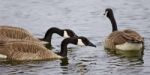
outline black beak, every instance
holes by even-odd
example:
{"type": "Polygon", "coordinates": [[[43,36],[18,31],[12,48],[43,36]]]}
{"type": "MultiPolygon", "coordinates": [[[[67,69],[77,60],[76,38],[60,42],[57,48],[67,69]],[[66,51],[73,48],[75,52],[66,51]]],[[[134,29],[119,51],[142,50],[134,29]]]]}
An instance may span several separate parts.
{"type": "Polygon", "coordinates": [[[106,16],[106,12],[102,15],[106,16]]]}
{"type": "Polygon", "coordinates": [[[102,14],[105,15],[105,13],[102,14]]]}
{"type": "Polygon", "coordinates": [[[78,37],[75,33],[74,36],[74,37],[78,37]]]}
{"type": "Polygon", "coordinates": [[[108,12],[109,11],[104,11],[106,12],[102,15],[106,16],[108,12]]]}
{"type": "Polygon", "coordinates": [[[95,47],[97,46],[92,43],[90,41],[89,44],[87,46],[95,47]]]}

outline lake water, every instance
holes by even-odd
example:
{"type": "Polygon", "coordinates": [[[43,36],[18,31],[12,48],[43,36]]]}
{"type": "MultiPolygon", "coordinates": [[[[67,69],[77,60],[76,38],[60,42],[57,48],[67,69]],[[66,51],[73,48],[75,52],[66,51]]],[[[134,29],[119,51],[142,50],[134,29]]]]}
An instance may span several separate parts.
{"type": "MultiPolygon", "coordinates": [[[[68,60],[41,61],[21,62],[14,62],[10,63],[10,62],[0,63],[0,75],[150,75],[150,29],[150,0],[0,0],[0,25],[9,25],[21,27],[26,29],[32,33],[37,37],[43,37],[47,29],[51,27],[67,28],[71,29],[80,36],[85,36],[97,46],[96,48],[88,47],[84,47],[69,45],[68,56],[68,60]],[[109,7],[113,9],[118,24],[118,28],[121,29],[129,28],[135,30],[141,34],[145,39],[145,49],[144,54],[141,59],[136,58],[122,57],[111,53],[104,49],[103,45],[103,41],[107,35],[111,32],[111,26],[110,22],[107,18],[103,16],[104,10],[109,7]],[[61,63],[68,61],[68,63],[61,63]]],[[[60,44],[63,38],[57,35],[54,35],[52,41],[54,47],[53,51],[59,52],[60,48],[60,44]]]]}

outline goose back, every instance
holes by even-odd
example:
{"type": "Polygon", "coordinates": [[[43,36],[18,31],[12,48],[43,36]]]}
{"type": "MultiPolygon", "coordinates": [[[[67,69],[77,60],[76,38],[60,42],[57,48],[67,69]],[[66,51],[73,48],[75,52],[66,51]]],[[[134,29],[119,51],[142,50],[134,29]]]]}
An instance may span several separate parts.
{"type": "Polygon", "coordinates": [[[0,26],[0,35],[3,36],[14,39],[22,39],[26,40],[39,41],[38,39],[34,38],[34,36],[26,30],[22,28],[17,27],[5,26],[0,26]]]}
{"type": "Polygon", "coordinates": [[[16,42],[14,41],[12,42],[6,42],[1,44],[3,44],[0,49],[0,54],[8,56],[7,57],[7,59],[14,60],[36,60],[51,59],[58,59],[62,58],[62,57],[56,54],[52,51],[46,48],[42,45],[38,44],[40,43],[32,42],[24,42],[18,41],[20,42],[16,41],[16,42]]]}

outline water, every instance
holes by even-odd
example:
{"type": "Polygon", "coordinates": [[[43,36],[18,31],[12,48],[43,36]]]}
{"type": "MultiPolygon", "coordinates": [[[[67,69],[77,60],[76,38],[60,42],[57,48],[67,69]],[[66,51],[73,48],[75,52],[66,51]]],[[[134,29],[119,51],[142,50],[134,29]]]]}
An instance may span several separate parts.
{"type": "MultiPolygon", "coordinates": [[[[86,47],[82,47],[71,45],[69,45],[68,56],[68,64],[62,64],[62,60],[46,61],[19,62],[19,63],[15,62],[9,63],[1,61],[0,64],[0,75],[93,75],[146,75],[150,74],[150,47],[150,30],[149,32],[150,26],[150,9],[149,0],[0,0],[0,25],[10,25],[15,26],[22,27],[28,30],[33,33],[37,37],[43,37],[47,29],[51,27],[67,28],[71,29],[79,35],[82,36],[86,36],[90,40],[98,46],[96,48],[86,47]],[[145,49],[142,61],[137,58],[126,58],[115,55],[103,49],[103,41],[107,35],[111,32],[111,27],[110,22],[107,18],[102,15],[106,7],[111,7],[114,11],[116,19],[118,24],[118,28],[121,29],[130,28],[135,30],[145,37],[145,49]]],[[[55,48],[54,51],[60,51],[60,44],[63,38],[55,34],[53,37],[52,43],[55,48]]]]}

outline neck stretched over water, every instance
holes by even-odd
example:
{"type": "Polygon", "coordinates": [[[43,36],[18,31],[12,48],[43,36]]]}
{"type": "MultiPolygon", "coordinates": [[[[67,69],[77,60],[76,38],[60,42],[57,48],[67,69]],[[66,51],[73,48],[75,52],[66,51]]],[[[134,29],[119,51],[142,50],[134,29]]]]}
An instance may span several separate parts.
{"type": "Polygon", "coordinates": [[[61,44],[61,50],[59,54],[59,55],[63,57],[67,57],[67,45],[71,43],[72,44],[76,44],[77,43],[75,38],[67,38],[63,40],[61,44]]]}
{"type": "Polygon", "coordinates": [[[43,39],[41,40],[49,42],[50,46],[51,45],[51,41],[53,33],[57,33],[58,35],[63,36],[63,31],[61,29],[55,27],[48,29],[48,30],[45,35],[43,39]]]}

